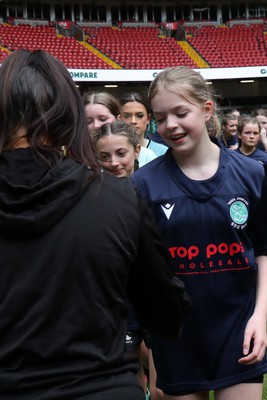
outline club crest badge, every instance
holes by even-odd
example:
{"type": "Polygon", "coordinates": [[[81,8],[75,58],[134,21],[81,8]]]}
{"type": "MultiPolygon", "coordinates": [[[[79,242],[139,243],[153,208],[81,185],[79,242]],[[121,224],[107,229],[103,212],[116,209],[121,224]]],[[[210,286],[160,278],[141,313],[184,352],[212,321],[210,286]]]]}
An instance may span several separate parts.
{"type": "Polygon", "coordinates": [[[238,229],[242,229],[247,225],[248,215],[248,205],[246,199],[242,199],[238,198],[240,199],[233,199],[230,203],[230,214],[232,221],[232,226],[233,226],[238,229]]]}

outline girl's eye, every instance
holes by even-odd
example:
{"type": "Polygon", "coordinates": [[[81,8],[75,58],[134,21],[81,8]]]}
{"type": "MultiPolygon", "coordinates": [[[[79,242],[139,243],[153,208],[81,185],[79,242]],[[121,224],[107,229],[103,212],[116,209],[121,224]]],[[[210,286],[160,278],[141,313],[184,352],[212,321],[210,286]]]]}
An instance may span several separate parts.
{"type": "Polygon", "coordinates": [[[110,160],[110,156],[109,155],[105,155],[101,154],[103,155],[99,155],[99,160],[102,161],[109,161],[110,160]]]}
{"type": "Polygon", "coordinates": [[[180,113],[176,115],[180,118],[183,118],[187,116],[187,112],[183,112],[185,113],[180,113]]]}

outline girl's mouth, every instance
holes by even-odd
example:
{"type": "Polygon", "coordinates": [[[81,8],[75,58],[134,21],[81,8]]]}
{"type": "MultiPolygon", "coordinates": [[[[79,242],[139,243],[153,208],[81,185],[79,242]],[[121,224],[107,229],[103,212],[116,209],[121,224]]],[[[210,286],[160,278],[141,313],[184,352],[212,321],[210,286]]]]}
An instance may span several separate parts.
{"type": "Polygon", "coordinates": [[[182,139],[186,136],[186,133],[182,133],[180,134],[174,134],[170,136],[170,140],[176,142],[180,141],[182,139]]]}

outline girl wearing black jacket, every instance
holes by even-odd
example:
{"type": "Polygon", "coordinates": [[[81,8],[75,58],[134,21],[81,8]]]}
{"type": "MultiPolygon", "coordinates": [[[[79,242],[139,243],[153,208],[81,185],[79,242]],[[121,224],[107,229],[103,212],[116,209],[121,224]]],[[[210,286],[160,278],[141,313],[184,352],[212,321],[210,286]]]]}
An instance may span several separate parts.
{"type": "Polygon", "coordinates": [[[154,334],[172,338],[178,335],[188,302],[185,296],[183,284],[171,274],[168,251],[163,243],[150,211],[127,177],[120,179],[101,173],[92,150],[91,140],[88,134],[82,99],[67,69],[48,53],[41,51],[31,52],[19,50],[8,57],[0,69],[0,250],[1,254],[0,285],[0,400],[58,400],[125,400],[142,400],[145,396],[136,379],[137,362],[125,349],[125,337],[127,326],[127,305],[130,298],[143,327],[154,334]]]}

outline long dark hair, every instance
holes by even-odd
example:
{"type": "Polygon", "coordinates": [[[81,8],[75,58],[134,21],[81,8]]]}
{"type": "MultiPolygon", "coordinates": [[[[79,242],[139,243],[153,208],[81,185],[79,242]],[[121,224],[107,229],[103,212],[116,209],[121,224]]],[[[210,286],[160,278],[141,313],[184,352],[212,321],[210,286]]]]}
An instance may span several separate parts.
{"type": "Polygon", "coordinates": [[[3,63],[0,70],[0,155],[5,148],[11,148],[16,143],[18,131],[22,131],[37,158],[45,162],[51,167],[62,159],[62,148],[65,147],[65,152],[78,161],[86,164],[95,170],[99,169],[93,150],[91,139],[87,131],[86,118],[82,98],[68,71],[63,64],[47,52],[41,50],[35,51],[18,50],[9,56],[3,63]]]}

